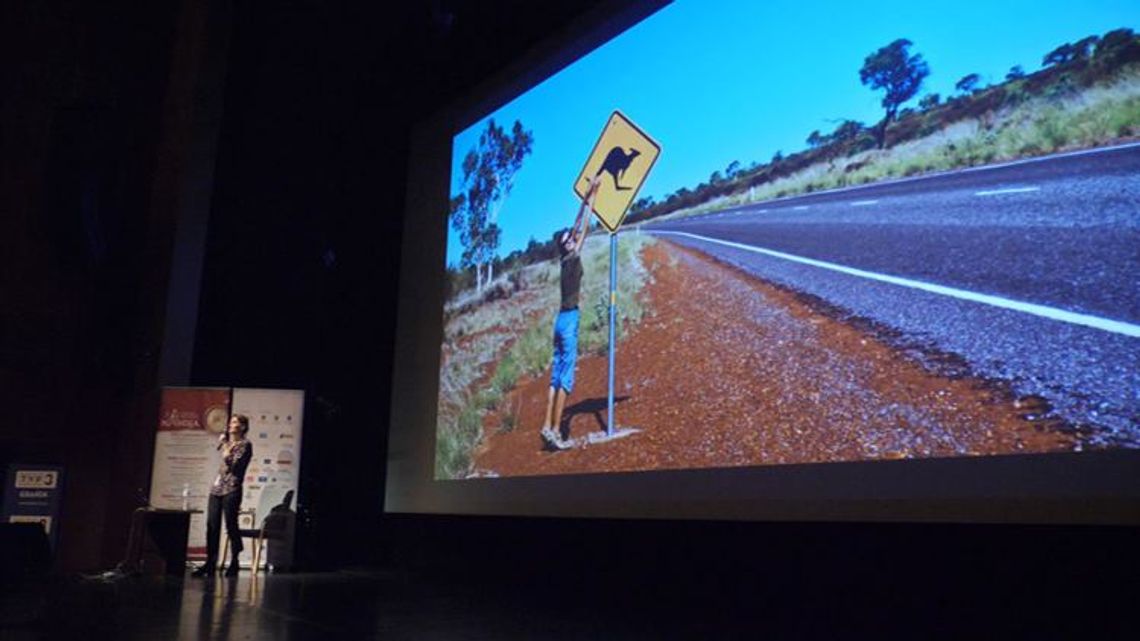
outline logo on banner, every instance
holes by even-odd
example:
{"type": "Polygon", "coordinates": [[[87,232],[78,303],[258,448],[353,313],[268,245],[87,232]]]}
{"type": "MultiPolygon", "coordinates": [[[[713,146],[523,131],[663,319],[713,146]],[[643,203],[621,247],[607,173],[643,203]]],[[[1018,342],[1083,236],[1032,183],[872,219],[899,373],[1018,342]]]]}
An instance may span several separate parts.
{"type": "Polygon", "coordinates": [[[56,471],[34,470],[16,470],[15,488],[20,489],[53,489],[57,487],[58,477],[56,471]]]}
{"type": "Polygon", "coordinates": [[[207,410],[206,415],[206,429],[212,433],[220,434],[225,432],[227,427],[229,413],[228,408],[224,405],[214,405],[207,410]]]}
{"type": "Polygon", "coordinates": [[[9,518],[9,523],[39,523],[44,529],[46,533],[50,534],[52,525],[52,517],[45,515],[11,515],[9,518]]]}
{"type": "Polygon", "coordinates": [[[184,429],[195,430],[201,428],[200,418],[198,413],[194,411],[186,411],[175,408],[170,410],[168,414],[160,419],[160,425],[162,429],[184,429]]]}

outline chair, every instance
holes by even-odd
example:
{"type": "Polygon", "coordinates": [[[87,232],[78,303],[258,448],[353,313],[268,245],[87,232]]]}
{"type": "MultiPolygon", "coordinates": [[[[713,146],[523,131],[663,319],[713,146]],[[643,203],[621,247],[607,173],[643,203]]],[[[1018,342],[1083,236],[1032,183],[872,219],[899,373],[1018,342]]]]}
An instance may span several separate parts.
{"type": "Polygon", "coordinates": [[[293,562],[294,530],[296,514],[291,508],[294,495],[294,491],[289,489],[279,504],[270,509],[263,523],[260,538],[259,550],[268,550],[267,559],[267,565],[272,564],[275,571],[279,569],[291,569],[293,562]],[[282,545],[267,546],[267,541],[273,541],[282,545]]]}
{"type": "MultiPolygon", "coordinates": [[[[291,506],[295,490],[288,490],[279,504],[272,507],[264,519],[260,528],[238,529],[238,535],[242,538],[251,538],[253,543],[252,549],[253,555],[251,571],[255,573],[260,570],[261,553],[267,539],[274,540],[281,540],[287,537],[292,514],[291,506]]],[[[223,550],[224,559],[227,550],[223,550]]],[[[226,544],[228,549],[228,538],[226,544]]]]}
{"type": "MultiPolygon", "coordinates": [[[[254,538],[254,554],[256,559],[257,552],[256,547],[257,543],[256,539],[256,530],[238,528],[238,536],[242,538],[254,538]],[[245,534],[249,532],[255,532],[253,535],[245,534]]],[[[257,510],[254,508],[244,508],[239,510],[238,515],[239,523],[243,516],[248,516],[251,524],[256,522],[256,516],[257,510]]],[[[228,555],[229,550],[230,538],[228,532],[222,538],[223,544],[219,562],[223,562],[230,557],[228,555]]]]}

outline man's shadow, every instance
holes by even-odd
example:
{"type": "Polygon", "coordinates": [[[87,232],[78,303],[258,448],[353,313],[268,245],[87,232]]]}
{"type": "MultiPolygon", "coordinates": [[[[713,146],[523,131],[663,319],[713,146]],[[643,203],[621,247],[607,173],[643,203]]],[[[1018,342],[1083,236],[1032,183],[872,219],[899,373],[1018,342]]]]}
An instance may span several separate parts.
{"type": "MultiPolygon", "coordinates": [[[[568,438],[570,431],[570,423],[574,416],[581,414],[592,414],[600,430],[605,432],[608,406],[608,397],[584,399],[565,408],[559,428],[559,436],[564,439],[568,438]]],[[[616,405],[629,399],[629,395],[624,396],[615,396],[614,401],[616,405]]]]}

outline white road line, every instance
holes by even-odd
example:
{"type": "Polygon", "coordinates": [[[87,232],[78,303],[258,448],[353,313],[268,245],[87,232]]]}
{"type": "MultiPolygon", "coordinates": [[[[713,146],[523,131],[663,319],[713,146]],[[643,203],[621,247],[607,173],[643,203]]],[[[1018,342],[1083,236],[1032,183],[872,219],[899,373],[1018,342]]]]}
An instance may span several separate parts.
{"type": "Polygon", "coordinates": [[[1140,325],[1072,312],[1047,306],[1004,298],[905,278],[878,273],[748,245],[685,232],[653,231],[651,233],[681,236],[743,250],[872,280],[901,286],[1010,310],[1022,312],[1049,319],[1092,328],[1132,337],[1140,337],[1140,325]]]}
{"type": "Polygon", "coordinates": [[[801,206],[797,206],[793,207],[793,210],[801,211],[802,210],[806,210],[810,207],[806,205],[799,205],[801,206]]]}
{"type": "Polygon", "coordinates": [[[876,204],[880,201],[877,200],[863,200],[859,201],[850,202],[851,206],[867,206],[876,204]]]}
{"type": "Polygon", "coordinates": [[[1010,188],[991,190],[986,190],[975,192],[974,196],[986,196],[1017,193],[1023,193],[1039,191],[1040,187],[1021,187],[1019,188],[1010,188]]]}

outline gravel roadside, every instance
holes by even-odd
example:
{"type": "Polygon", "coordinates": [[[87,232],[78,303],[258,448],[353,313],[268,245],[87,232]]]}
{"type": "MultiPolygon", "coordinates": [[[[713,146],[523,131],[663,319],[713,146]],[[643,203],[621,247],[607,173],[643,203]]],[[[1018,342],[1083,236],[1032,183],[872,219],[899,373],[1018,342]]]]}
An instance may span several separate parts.
{"type": "MultiPolygon", "coordinates": [[[[488,432],[474,462],[477,473],[511,476],[802,463],[875,459],[925,458],[1073,450],[1078,441],[1062,424],[1034,419],[1035,398],[1015,399],[1001,383],[933,372],[869,330],[840,322],[812,302],[685,248],[664,241],[647,246],[643,259],[653,276],[642,295],[649,311],[620,347],[617,356],[617,417],[620,425],[640,428],[640,432],[624,439],[556,453],[543,451],[539,434],[548,391],[548,376],[521,380],[510,394],[509,405],[518,416],[510,432],[488,432]]],[[[603,429],[606,413],[607,358],[593,355],[579,358],[576,387],[568,402],[562,433],[573,438],[603,429]]]]}

